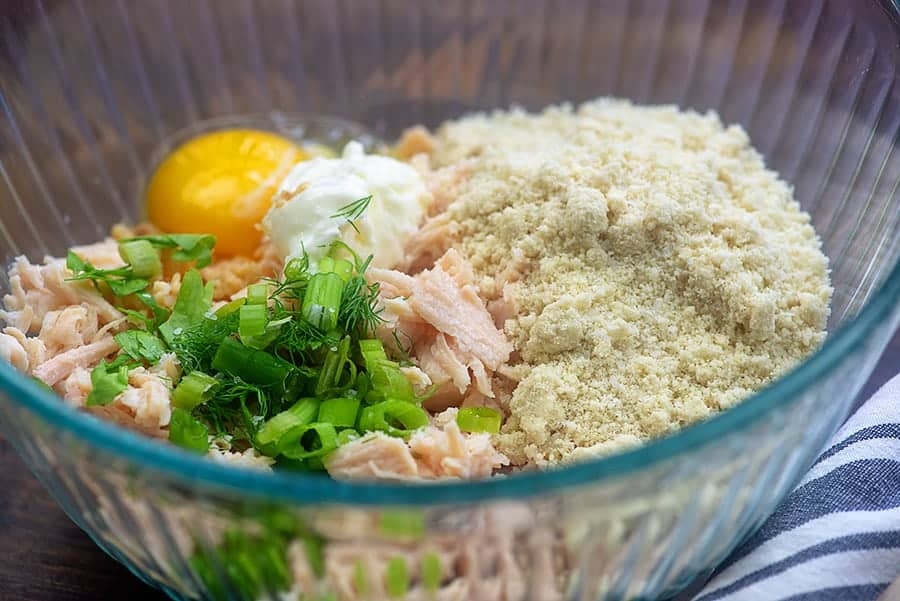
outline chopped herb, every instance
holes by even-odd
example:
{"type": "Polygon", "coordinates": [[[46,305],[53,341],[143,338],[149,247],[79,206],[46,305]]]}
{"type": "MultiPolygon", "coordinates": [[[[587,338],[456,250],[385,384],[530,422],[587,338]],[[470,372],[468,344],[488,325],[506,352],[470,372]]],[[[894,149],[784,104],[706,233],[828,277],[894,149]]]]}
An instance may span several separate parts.
{"type": "Polygon", "coordinates": [[[495,409],[487,407],[465,407],[460,409],[457,414],[456,421],[459,427],[462,431],[476,433],[489,433],[494,434],[499,433],[502,419],[500,412],[495,409]]]}
{"type": "Polygon", "coordinates": [[[202,268],[208,265],[212,259],[212,251],[216,243],[215,236],[204,234],[163,234],[157,235],[139,236],[123,240],[119,243],[125,243],[135,241],[146,241],[157,248],[172,249],[172,259],[179,262],[189,262],[193,261],[196,268],[202,268]]]}
{"type": "Polygon", "coordinates": [[[254,601],[276,592],[287,590],[292,582],[288,563],[288,548],[291,540],[288,535],[267,529],[260,533],[249,534],[235,528],[226,532],[221,541],[215,548],[208,549],[198,545],[190,561],[191,568],[205,586],[207,596],[215,601],[237,599],[244,601],[254,601]],[[227,577],[227,587],[223,582],[227,577]]]}
{"type": "Polygon", "coordinates": [[[142,330],[132,329],[115,335],[114,339],[128,356],[137,361],[143,360],[152,365],[157,363],[166,351],[164,343],[156,336],[146,331],[142,330]]]}
{"type": "Polygon", "coordinates": [[[116,397],[128,388],[128,366],[123,364],[116,366],[108,364],[105,360],[101,360],[100,364],[91,370],[91,380],[92,388],[86,400],[86,406],[101,406],[110,404],[116,397]]]}
{"type": "Polygon", "coordinates": [[[370,195],[352,202],[340,208],[333,214],[330,217],[334,219],[345,219],[358,234],[359,230],[354,222],[365,213],[369,206],[373,197],[370,195]]]}
{"type": "Polygon", "coordinates": [[[214,283],[210,282],[205,285],[199,272],[193,269],[185,273],[180,290],[171,314],[166,322],[159,326],[159,330],[162,336],[168,344],[172,345],[176,338],[194,324],[205,318],[211,307],[214,283]]]}
{"type": "Polygon", "coordinates": [[[207,453],[209,446],[208,438],[209,434],[207,427],[203,423],[196,419],[187,410],[176,407],[172,410],[169,427],[169,440],[173,443],[184,448],[201,453],[207,453]]]}

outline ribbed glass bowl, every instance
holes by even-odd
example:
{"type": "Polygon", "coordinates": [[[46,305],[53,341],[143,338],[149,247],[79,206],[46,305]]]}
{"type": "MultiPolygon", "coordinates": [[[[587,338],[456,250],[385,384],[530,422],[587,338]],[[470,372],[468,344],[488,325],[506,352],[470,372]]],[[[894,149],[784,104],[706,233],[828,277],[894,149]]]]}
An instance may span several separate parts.
{"type": "Polygon", "coordinates": [[[419,551],[437,546],[447,552],[444,566],[466,591],[460,599],[552,599],[556,587],[564,599],[653,599],[673,593],[696,576],[709,571],[774,508],[845,416],[900,316],[900,155],[897,151],[900,112],[898,7],[890,0],[679,0],[456,1],[224,1],[48,1],[6,4],[0,24],[0,259],[63,253],[69,245],[97,240],[115,222],[138,218],[140,189],[155,150],[171,135],[204,120],[254,114],[276,127],[314,113],[352,119],[389,138],[413,123],[432,125],[470,110],[520,104],[529,108],[608,95],[719,111],[725,121],[743,124],[769,164],[795,185],[797,198],[811,215],[829,256],[835,290],[828,340],[820,351],[791,373],[731,411],[629,453],[549,472],[520,474],[481,482],[408,486],[341,483],[323,477],[246,471],[203,460],[71,410],[8,367],[0,364],[0,422],[4,434],[72,519],[137,576],[179,599],[243,598],[230,563],[215,551],[225,528],[253,534],[278,517],[324,540],[325,577],[301,578],[307,593],[342,593],[341,558],[362,559],[375,590],[390,557],[406,557],[416,600],[419,551]],[[218,594],[207,590],[189,560],[200,549],[207,549],[218,594]],[[401,536],[385,525],[399,521],[417,536],[401,536]]]}

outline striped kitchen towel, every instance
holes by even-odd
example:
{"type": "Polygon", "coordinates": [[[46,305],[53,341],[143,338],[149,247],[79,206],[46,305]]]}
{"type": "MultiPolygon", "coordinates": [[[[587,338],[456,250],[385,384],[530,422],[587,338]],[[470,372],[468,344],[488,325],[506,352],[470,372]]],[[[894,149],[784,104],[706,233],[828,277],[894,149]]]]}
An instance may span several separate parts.
{"type": "Polygon", "coordinates": [[[900,581],[889,587],[890,583],[900,578],[900,378],[899,374],[886,384],[850,418],[833,438],[806,476],[758,531],[733,553],[709,583],[694,597],[696,601],[900,601],[900,581]]]}

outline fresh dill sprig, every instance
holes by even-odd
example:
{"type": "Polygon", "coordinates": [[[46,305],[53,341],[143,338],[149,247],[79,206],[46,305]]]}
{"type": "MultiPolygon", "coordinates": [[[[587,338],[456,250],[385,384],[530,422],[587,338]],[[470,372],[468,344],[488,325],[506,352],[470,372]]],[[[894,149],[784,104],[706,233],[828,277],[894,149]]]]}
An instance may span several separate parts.
{"type": "Polygon", "coordinates": [[[380,316],[381,308],[378,304],[379,284],[368,282],[363,274],[359,273],[350,278],[345,285],[338,317],[338,325],[342,330],[359,338],[369,337],[383,320],[380,316]]]}
{"type": "Polygon", "coordinates": [[[223,339],[234,334],[238,330],[239,320],[238,312],[223,316],[217,316],[215,320],[207,316],[187,327],[174,338],[170,345],[186,373],[196,370],[207,371],[219,345],[223,339]]]}
{"type": "Polygon", "coordinates": [[[202,419],[209,425],[211,434],[215,437],[226,435],[238,440],[252,441],[259,424],[270,415],[272,396],[266,387],[250,384],[237,377],[225,377],[213,398],[194,409],[194,415],[202,419]]]}
{"type": "Polygon", "coordinates": [[[354,222],[365,213],[371,203],[373,196],[369,195],[352,202],[338,209],[334,214],[330,215],[331,219],[345,219],[358,234],[359,230],[354,222]]]}

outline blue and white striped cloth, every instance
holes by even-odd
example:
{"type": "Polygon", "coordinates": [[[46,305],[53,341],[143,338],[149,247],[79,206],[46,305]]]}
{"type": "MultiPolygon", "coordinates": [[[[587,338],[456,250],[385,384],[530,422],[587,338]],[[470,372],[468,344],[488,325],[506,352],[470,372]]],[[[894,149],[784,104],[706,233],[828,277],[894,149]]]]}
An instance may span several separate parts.
{"type": "Polygon", "coordinates": [[[885,385],[852,416],[832,439],[809,472],[762,527],[735,552],[693,601],[900,601],[900,437],[900,375],[885,385]]]}

